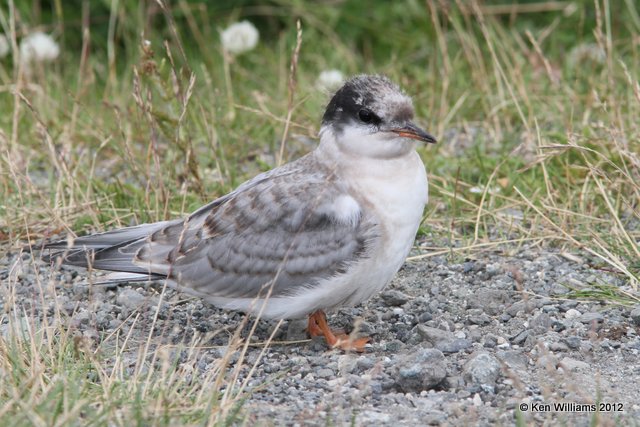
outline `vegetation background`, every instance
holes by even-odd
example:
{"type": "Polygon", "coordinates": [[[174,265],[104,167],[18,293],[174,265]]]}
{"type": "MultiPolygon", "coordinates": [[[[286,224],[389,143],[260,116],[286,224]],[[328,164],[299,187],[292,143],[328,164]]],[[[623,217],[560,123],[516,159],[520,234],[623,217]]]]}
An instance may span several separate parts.
{"type": "MultiPolygon", "coordinates": [[[[10,0],[0,5],[0,29],[12,43],[13,52],[0,61],[0,256],[7,256],[25,245],[36,245],[48,236],[93,231],[180,216],[225,193],[253,175],[311,150],[329,94],[316,84],[320,71],[336,68],[346,75],[382,72],[398,82],[414,99],[419,124],[437,136],[440,144],[419,149],[430,174],[431,200],[426,210],[418,249],[426,256],[447,252],[453,257],[482,256],[482,251],[500,247],[513,252],[522,244],[552,245],[626,279],[626,289],[595,283],[573,290],[572,296],[622,304],[638,304],[640,213],[640,7],[635,0],[508,1],[414,0],[374,3],[348,0],[308,1],[299,0],[239,1],[10,0]],[[36,29],[52,35],[60,46],[60,56],[54,61],[21,66],[16,51],[21,39],[36,29]],[[247,19],[261,31],[257,48],[236,57],[222,51],[219,34],[228,24],[247,19]]],[[[185,381],[170,363],[165,371],[118,372],[93,352],[82,351],[64,328],[56,327],[0,341],[0,424],[63,425],[80,416],[94,424],[126,424],[132,418],[139,422],[203,424],[231,419],[243,394],[231,387],[218,394],[225,377],[223,368],[199,383],[185,381]]],[[[0,318],[9,321],[9,304],[0,318]]]]}

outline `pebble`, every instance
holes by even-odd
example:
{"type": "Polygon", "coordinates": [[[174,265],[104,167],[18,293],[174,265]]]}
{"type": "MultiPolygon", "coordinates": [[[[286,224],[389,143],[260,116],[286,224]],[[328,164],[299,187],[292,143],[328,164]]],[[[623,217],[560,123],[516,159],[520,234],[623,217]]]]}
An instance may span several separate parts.
{"type": "Polygon", "coordinates": [[[632,321],[636,326],[640,326],[640,306],[635,308],[630,312],[630,316],[632,321]]]}
{"type": "Polygon", "coordinates": [[[576,307],[580,306],[580,302],[576,300],[566,300],[560,305],[560,309],[563,311],[566,311],[571,308],[578,308],[576,307]]]}
{"type": "Polygon", "coordinates": [[[476,407],[480,407],[482,404],[482,400],[481,396],[477,393],[476,393],[473,398],[472,401],[474,406],[476,407]]]}
{"type": "Polygon", "coordinates": [[[468,320],[471,324],[482,325],[486,325],[490,323],[491,319],[488,315],[483,313],[484,314],[469,316],[468,320]]]}
{"type": "Polygon", "coordinates": [[[506,351],[500,351],[496,353],[497,358],[506,364],[510,369],[518,370],[526,368],[528,364],[528,360],[527,356],[520,351],[514,350],[508,350],[506,351]]]}
{"type": "Polygon", "coordinates": [[[503,290],[493,289],[488,289],[484,288],[474,294],[474,297],[468,300],[468,308],[479,308],[488,315],[493,316],[499,315],[503,311],[502,309],[507,301],[509,301],[509,293],[503,290]]]}
{"type": "Polygon", "coordinates": [[[571,358],[567,357],[566,357],[562,359],[560,363],[560,367],[563,367],[571,371],[584,370],[588,369],[590,365],[588,363],[571,358]]]}
{"type": "Polygon", "coordinates": [[[80,310],[74,314],[73,319],[74,323],[78,326],[83,325],[87,325],[90,321],[91,317],[91,313],[90,313],[86,310],[80,310]]]}
{"type": "Polygon", "coordinates": [[[316,371],[316,376],[320,378],[326,378],[324,379],[333,378],[335,375],[333,371],[333,370],[325,368],[321,369],[316,371]]]}
{"type": "Polygon", "coordinates": [[[428,342],[435,345],[437,343],[443,341],[450,341],[454,339],[454,336],[451,332],[442,330],[442,329],[426,326],[426,325],[419,324],[416,326],[416,330],[421,337],[428,342]]]}
{"type": "Polygon", "coordinates": [[[511,339],[512,344],[519,345],[523,344],[530,334],[530,330],[524,330],[519,333],[513,337],[511,339]]]}
{"type": "Polygon", "coordinates": [[[388,290],[381,293],[380,297],[385,303],[388,306],[394,307],[404,305],[409,301],[410,297],[407,295],[397,290],[388,290]]]}
{"type": "Polygon", "coordinates": [[[464,377],[466,381],[472,384],[494,386],[501,372],[501,365],[498,359],[494,356],[485,352],[481,352],[470,358],[463,368],[464,377]]]}
{"type": "Polygon", "coordinates": [[[580,316],[578,320],[582,323],[586,324],[590,324],[594,322],[598,323],[602,323],[604,321],[604,317],[601,313],[595,312],[588,312],[590,313],[585,313],[580,316]]]}
{"type": "Polygon", "coordinates": [[[487,264],[485,268],[486,271],[489,276],[494,276],[498,274],[502,271],[500,264],[496,263],[492,263],[494,264],[487,264]]]}
{"type": "Polygon", "coordinates": [[[146,299],[143,295],[133,289],[129,288],[123,288],[119,290],[118,295],[116,300],[118,304],[122,307],[126,308],[130,311],[132,311],[143,305],[146,299]]]}
{"type": "Polygon", "coordinates": [[[549,314],[543,312],[535,317],[530,323],[530,327],[535,334],[542,334],[550,328],[552,324],[552,320],[549,314]]]}
{"type": "Polygon", "coordinates": [[[395,360],[393,377],[396,381],[397,386],[404,392],[418,392],[431,389],[439,385],[446,378],[446,364],[444,355],[441,351],[431,348],[420,348],[410,354],[398,355],[395,360]]]}
{"type": "Polygon", "coordinates": [[[640,351],[640,339],[636,339],[634,340],[629,342],[625,344],[626,349],[640,351]]]}
{"type": "Polygon", "coordinates": [[[472,346],[472,342],[468,339],[454,338],[455,339],[444,341],[440,341],[435,344],[435,347],[444,353],[456,353],[468,348],[472,346]]]}
{"type": "Polygon", "coordinates": [[[497,345],[497,337],[494,336],[490,334],[486,336],[484,340],[484,347],[489,348],[495,348],[497,345]]]}
{"type": "Polygon", "coordinates": [[[575,319],[581,316],[582,314],[581,312],[575,309],[571,308],[572,309],[568,309],[565,313],[565,318],[568,319],[575,319]]]}
{"type": "Polygon", "coordinates": [[[569,349],[568,345],[562,342],[554,342],[549,344],[549,348],[551,351],[560,352],[569,351],[569,349]]]}
{"type": "Polygon", "coordinates": [[[308,339],[308,334],[307,329],[308,323],[307,319],[297,319],[293,320],[289,320],[286,331],[286,341],[295,341],[304,340],[308,339]]]}

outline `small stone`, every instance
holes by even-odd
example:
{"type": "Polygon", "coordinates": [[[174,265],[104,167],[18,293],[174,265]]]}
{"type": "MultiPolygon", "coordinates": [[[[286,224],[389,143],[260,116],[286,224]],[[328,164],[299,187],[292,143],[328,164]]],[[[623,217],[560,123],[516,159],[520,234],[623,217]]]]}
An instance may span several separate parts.
{"type": "Polygon", "coordinates": [[[461,389],[465,386],[465,382],[462,376],[456,375],[450,375],[452,376],[447,376],[446,378],[440,386],[446,389],[448,389],[452,391],[461,389]]]}
{"type": "Polygon", "coordinates": [[[571,290],[565,286],[561,284],[557,283],[553,285],[552,286],[549,293],[553,296],[559,296],[566,295],[571,290]]]}
{"type": "Polygon", "coordinates": [[[450,332],[424,325],[417,325],[416,328],[419,336],[439,350],[445,353],[456,353],[472,346],[472,341],[465,338],[457,338],[450,332]]]}
{"type": "Polygon", "coordinates": [[[585,370],[589,368],[589,364],[585,362],[574,359],[567,357],[566,357],[561,361],[560,366],[564,368],[565,368],[570,371],[583,370],[585,370]]]}
{"type": "Polygon", "coordinates": [[[287,326],[286,337],[287,341],[294,341],[305,340],[309,338],[307,330],[308,322],[306,319],[299,319],[295,320],[290,320],[287,326]]]}
{"type": "Polygon", "coordinates": [[[468,334],[467,337],[458,337],[461,338],[467,338],[471,340],[473,342],[480,342],[484,336],[484,331],[483,331],[478,328],[479,329],[471,329],[468,334]]]}
{"type": "Polygon", "coordinates": [[[465,274],[470,272],[473,271],[475,264],[474,262],[464,262],[463,265],[463,273],[465,273],[465,274]]]}
{"type": "Polygon", "coordinates": [[[472,399],[473,404],[475,407],[479,407],[482,405],[482,401],[481,397],[477,392],[472,399]]]}
{"type": "Polygon", "coordinates": [[[458,400],[459,399],[465,399],[470,397],[471,395],[471,393],[467,390],[459,390],[457,393],[458,400]]]}
{"type": "Polygon", "coordinates": [[[144,304],[146,298],[142,295],[133,289],[129,288],[125,288],[120,290],[117,297],[117,303],[121,306],[131,311],[136,309],[144,304]]]}
{"type": "Polygon", "coordinates": [[[410,297],[407,295],[397,290],[389,290],[381,293],[380,296],[381,298],[387,306],[395,307],[403,305],[409,301],[410,297]]]}
{"type": "Polygon", "coordinates": [[[475,315],[469,316],[468,320],[471,324],[482,325],[486,325],[490,323],[491,322],[491,318],[486,314],[481,314],[479,315],[475,315]]]}
{"type": "Polygon", "coordinates": [[[604,317],[601,313],[595,312],[590,312],[581,315],[578,320],[582,323],[585,324],[591,324],[595,322],[596,324],[600,324],[604,322],[604,317]]]}
{"type": "Polygon", "coordinates": [[[85,310],[78,312],[73,316],[73,322],[77,325],[84,325],[88,324],[91,318],[91,314],[88,311],[85,310]]]}
{"type": "Polygon", "coordinates": [[[562,352],[568,351],[569,349],[568,345],[562,342],[554,342],[549,345],[549,348],[551,351],[562,352]]]}
{"type": "Polygon", "coordinates": [[[375,360],[369,357],[363,356],[359,358],[358,357],[356,364],[357,369],[362,372],[368,370],[372,369],[375,365],[375,360]]]}
{"type": "Polygon", "coordinates": [[[316,376],[320,378],[324,378],[325,379],[334,377],[335,375],[333,371],[333,370],[326,368],[322,368],[317,371],[316,372],[316,376]]]}
{"type": "Polygon", "coordinates": [[[357,365],[358,358],[350,354],[341,355],[338,359],[338,372],[342,375],[349,374],[353,373],[357,365]]]}
{"type": "Polygon", "coordinates": [[[505,314],[507,314],[511,317],[517,316],[519,312],[524,310],[525,306],[525,301],[517,301],[507,308],[505,314]]]}
{"type": "Polygon", "coordinates": [[[484,340],[484,344],[483,344],[485,348],[495,348],[497,345],[497,337],[496,337],[493,335],[490,334],[486,336],[484,340]]]}
{"type": "Polygon", "coordinates": [[[467,339],[455,338],[455,339],[443,341],[440,341],[435,344],[435,347],[444,353],[456,353],[468,348],[472,346],[472,342],[467,339]]]}
{"type": "Polygon", "coordinates": [[[384,347],[387,352],[395,353],[399,351],[404,347],[404,343],[401,341],[397,340],[393,340],[391,341],[386,343],[384,347]]]}
{"type": "Polygon", "coordinates": [[[366,410],[368,411],[363,411],[358,414],[358,420],[365,425],[385,425],[392,422],[392,417],[390,414],[372,410],[366,410]]]}
{"type": "Polygon", "coordinates": [[[541,313],[532,320],[530,326],[536,334],[542,334],[546,332],[550,328],[552,323],[551,318],[548,313],[541,313]]]}
{"type": "Polygon", "coordinates": [[[425,341],[429,342],[434,345],[438,342],[443,341],[448,341],[454,339],[453,333],[437,328],[429,327],[422,324],[418,324],[415,328],[417,332],[425,341]]]}
{"type": "Polygon", "coordinates": [[[635,350],[640,351],[640,339],[636,339],[634,340],[629,342],[625,344],[625,348],[629,349],[630,350],[635,350]]]}
{"type": "Polygon", "coordinates": [[[593,349],[593,344],[589,341],[581,341],[580,346],[580,351],[586,353],[591,352],[593,349]]]}
{"type": "Polygon", "coordinates": [[[612,351],[615,347],[616,348],[620,347],[620,343],[616,342],[613,342],[608,339],[604,339],[601,343],[600,341],[600,347],[606,350],[612,351]]]}
{"type": "Polygon", "coordinates": [[[511,369],[525,369],[528,364],[528,359],[526,355],[519,351],[513,350],[507,351],[499,351],[496,356],[503,362],[511,369]]]}
{"type": "Polygon", "coordinates": [[[465,379],[469,384],[494,386],[501,372],[501,365],[498,359],[489,353],[481,352],[472,357],[464,366],[463,373],[465,379]]]}
{"type": "Polygon", "coordinates": [[[511,338],[511,342],[516,345],[519,345],[525,342],[525,341],[529,336],[531,331],[525,330],[515,336],[511,338]]]}
{"type": "Polygon", "coordinates": [[[567,325],[564,323],[569,322],[570,324],[570,320],[560,321],[556,320],[552,320],[551,325],[552,330],[556,332],[561,332],[567,329],[567,325]]]}
{"type": "Polygon", "coordinates": [[[497,263],[493,263],[495,264],[487,264],[485,268],[486,271],[489,276],[494,276],[500,273],[502,269],[501,270],[501,266],[497,263]]]}
{"type": "Polygon", "coordinates": [[[583,314],[578,311],[578,310],[571,308],[572,309],[568,309],[565,313],[565,318],[568,319],[575,319],[581,316],[583,314]]]}
{"type": "Polygon", "coordinates": [[[565,312],[572,308],[574,308],[578,306],[579,304],[579,302],[575,300],[568,300],[570,301],[566,301],[560,305],[560,310],[565,312]]]}
{"type": "Polygon", "coordinates": [[[631,311],[630,316],[632,320],[635,325],[640,326],[640,307],[636,307],[631,311]]]}
{"type": "Polygon", "coordinates": [[[509,300],[509,296],[508,292],[503,290],[482,288],[475,292],[473,298],[469,299],[467,304],[469,308],[479,308],[489,315],[496,316],[503,312],[505,303],[509,300]]]}
{"type": "Polygon", "coordinates": [[[557,364],[557,360],[554,356],[550,355],[544,355],[540,357],[539,357],[537,361],[537,365],[540,367],[546,368],[549,372],[555,371],[557,364]]]}
{"type": "Polygon", "coordinates": [[[409,354],[399,355],[396,358],[392,375],[396,382],[396,384],[402,391],[407,393],[412,392],[418,393],[422,391],[431,389],[439,385],[446,378],[446,365],[445,358],[442,352],[436,349],[428,348],[421,348],[409,354]]]}
{"type": "Polygon", "coordinates": [[[422,312],[418,317],[418,321],[421,323],[425,323],[433,319],[433,315],[429,312],[422,312]]]}

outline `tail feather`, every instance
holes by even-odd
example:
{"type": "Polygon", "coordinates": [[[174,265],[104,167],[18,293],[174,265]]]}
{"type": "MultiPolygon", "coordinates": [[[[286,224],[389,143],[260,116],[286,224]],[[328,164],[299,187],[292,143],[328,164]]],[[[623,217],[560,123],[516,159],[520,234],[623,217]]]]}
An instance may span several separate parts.
{"type": "Polygon", "coordinates": [[[150,274],[141,274],[122,272],[113,272],[99,277],[92,281],[92,285],[115,285],[123,283],[134,283],[147,282],[155,280],[161,280],[167,277],[158,275],[150,274]]]}
{"type": "Polygon", "coordinates": [[[45,244],[43,249],[71,249],[79,247],[97,249],[110,247],[121,244],[124,242],[131,242],[146,237],[156,231],[170,224],[170,221],[165,221],[149,224],[143,224],[136,226],[128,227],[80,237],[70,240],[62,240],[45,244]]]}
{"type": "Polygon", "coordinates": [[[146,281],[152,279],[158,279],[166,276],[137,265],[133,263],[137,250],[145,244],[147,237],[156,231],[170,224],[169,221],[146,224],[81,237],[71,240],[63,240],[46,244],[42,247],[50,252],[41,256],[44,261],[49,263],[56,262],[59,258],[62,264],[88,268],[92,268],[122,273],[122,275],[109,279],[111,275],[105,276],[106,283],[118,283],[128,281],[146,281]]]}

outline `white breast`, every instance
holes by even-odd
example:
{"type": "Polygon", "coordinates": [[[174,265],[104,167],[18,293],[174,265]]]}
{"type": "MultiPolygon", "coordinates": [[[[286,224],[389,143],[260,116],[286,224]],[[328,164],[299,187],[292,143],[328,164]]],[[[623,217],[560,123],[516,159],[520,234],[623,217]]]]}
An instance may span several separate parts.
{"type": "Polygon", "coordinates": [[[361,188],[360,194],[364,194],[381,226],[383,234],[365,268],[373,274],[364,274],[361,280],[354,276],[355,283],[366,280],[368,284],[358,283],[358,290],[348,302],[355,305],[378,292],[388,284],[403,264],[414,242],[428,196],[428,183],[424,165],[417,153],[413,151],[408,156],[398,159],[382,168],[378,162],[374,172],[364,173],[356,180],[361,188]]]}

